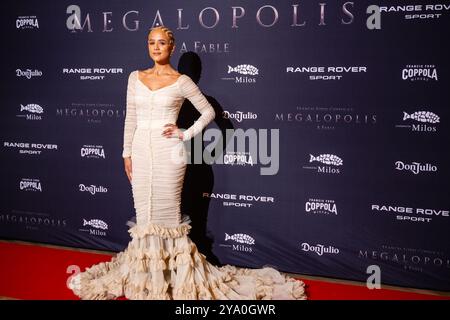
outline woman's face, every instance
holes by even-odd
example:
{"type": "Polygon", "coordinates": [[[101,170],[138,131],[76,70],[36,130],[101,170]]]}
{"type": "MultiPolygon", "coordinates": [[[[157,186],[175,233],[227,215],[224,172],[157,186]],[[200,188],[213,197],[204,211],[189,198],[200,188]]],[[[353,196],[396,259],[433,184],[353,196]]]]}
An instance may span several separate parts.
{"type": "Polygon", "coordinates": [[[160,30],[154,30],[149,33],[148,39],[148,48],[150,57],[156,62],[161,62],[170,59],[170,54],[173,50],[174,46],[170,44],[169,38],[164,31],[160,30]]]}

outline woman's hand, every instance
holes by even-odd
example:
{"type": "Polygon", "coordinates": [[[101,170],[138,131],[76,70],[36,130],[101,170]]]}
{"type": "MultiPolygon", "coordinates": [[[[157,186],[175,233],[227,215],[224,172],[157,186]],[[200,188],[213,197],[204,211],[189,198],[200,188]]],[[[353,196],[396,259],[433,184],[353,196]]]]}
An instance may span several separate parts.
{"type": "Polygon", "coordinates": [[[175,124],[171,124],[169,123],[163,126],[167,129],[165,129],[163,130],[162,135],[168,138],[175,136],[179,138],[177,139],[183,140],[183,133],[175,124]]]}
{"type": "Polygon", "coordinates": [[[124,159],[124,163],[125,171],[130,182],[131,184],[132,178],[132,162],[131,157],[127,157],[125,158],[124,159]]]}

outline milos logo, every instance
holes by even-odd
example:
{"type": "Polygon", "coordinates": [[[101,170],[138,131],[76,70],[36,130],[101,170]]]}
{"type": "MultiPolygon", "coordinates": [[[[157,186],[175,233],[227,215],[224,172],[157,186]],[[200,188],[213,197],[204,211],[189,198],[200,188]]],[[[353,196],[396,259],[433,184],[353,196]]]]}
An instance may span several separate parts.
{"type": "Polygon", "coordinates": [[[251,65],[247,64],[240,64],[242,65],[238,65],[235,67],[230,67],[232,66],[228,65],[228,74],[233,72],[245,75],[257,75],[259,74],[259,70],[255,67],[251,65]]]}
{"type": "MultiPolygon", "coordinates": [[[[228,233],[225,233],[225,241],[233,241],[238,243],[240,244],[235,244],[231,245],[232,250],[235,251],[246,252],[250,253],[254,250],[251,246],[255,244],[255,242],[254,238],[246,234],[240,233],[234,234],[230,236],[228,233]]],[[[228,247],[230,247],[229,244],[228,247]]]]}
{"type": "Polygon", "coordinates": [[[339,157],[335,155],[329,154],[322,154],[316,157],[310,154],[310,158],[309,162],[313,162],[315,161],[320,162],[324,164],[330,165],[339,166],[343,165],[343,160],[339,157]]]}
{"type": "Polygon", "coordinates": [[[403,120],[411,119],[419,122],[430,123],[439,123],[440,121],[440,117],[434,113],[429,111],[418,111],[411,114],[406,113],[408,112],[402,112],[404,113],[403,120]]]}
{"type": "Polygon", "coordinates": [[[25,120],[42,120],[42,118],[41,114],[43,114],[44,110],[40,105],[34,104],[28,104],[24,106],[25,105],[20,104],[20,112],[26,111],[29,113],[25,115],[21,114],[17,115],[17,117],[23,117],[27,119],[25,120]]]}
{"type": "Polygon", "coordinates": [[[310,169],[317,170],[317,173],[334,174],[340,174],[341,172],[339,166],[343,166],[343,162],[342,158],[332,154],[321,154],[317,156],[310,154],[309,157],[309,163],[316,162],[318,162],[324,164],[324,166],[320,165],[311,167],[312,166],[303,166],[304,169],[310,169]]]}
{"type": "Polygon", "coordinates": [[[234,67],[228,65],[228,69],[227,74],[235,73],[240,74],[232,78],[225,78],[228,80],[234,80],[236,84],[237,83],[254,83],[256,82],[256,78],[259,74],[259,70],[255,66],[248,64],[241,64],[234,67]]]}
{"type": "Polygon", "coordinates": [[[321,244],[313,245],[311,245],[305,242],[301,244],[301,250],[307,252],[313,252],[320,256],[324,254],[339,254],[339,249],[332,246],[325,246],[321,244]]]}
{"type": "Polygon", "coordinates": [[[42,192],[42,187],[41,183],[39,179],[36,179],[22,178],[19,184],[19,186],[20,190],[31,191],[37,191],[42,192]]]}
{"type": "Polygon", "coordinates": [[[83,227],[88,226],[91,228],[87,229],[80,229],[80,231],[87,232],[91,235],[100,236],[106,236],[106,230],[108,230],[108,225],[105,221],[98,219],[90,219],[89,221],[83,218],[83,227]]]}
{"type": "Polygon", "coordinates": [[[395,169],[401,171],[405,171],[403,170],[410,171],[416,175],[422,172],[437,172],[438,169],[437,166],[427,163],[426,164],[422,164],[418,162],[412,162],[411,164],[405,163],[401,161],[396,161],[395,164],[395,169]]]}
{"type": "Polygon", "coordinates": [[[85,219],[83,219],[83,226],[85,226],[87,225],[97,229],[107,230],[108,228],[108,227],[107,223],[102,220],[98,219],[92,219],[88,221],[85,219]]]}
{"type": "Polygon", "coordinates": [[[396,127],[399,128],[407,128],[414,132],[418,132],[433,133],[437,132],[437,126],[440,122],[440,117],[436,114],[430,111],[417,111],[412,113],[408,113],[403,110],[403,116],[402,120],[406,122],[411,122],[411,120],[415,121],[420,123],[413,124],[415,123],[409,124],[397,124],[396,127]]]}
{"type": "Polygon", "coordinates": [[[25,110],[32,113],[43,113],[43,108],[40,106],[36,104],[29,104],[25,106],[21,104],[20,112],[25,110]]]}
{"type": "Polygon", "coordinates": [[[251,245],[255,244],[255,240],[250,236],[249,235],[240,233],[231,235],[231,237],[229,234],[225,233],[225,241],[232,240],[239,243],[247,244],[251,245]]]}
{"type": "Polygon", "coordinates": [[[105,152],[103,146],[97,145],[84,145],[81,149],[81,157],[84,158],[101,158],[105,159],[105,152]]]}

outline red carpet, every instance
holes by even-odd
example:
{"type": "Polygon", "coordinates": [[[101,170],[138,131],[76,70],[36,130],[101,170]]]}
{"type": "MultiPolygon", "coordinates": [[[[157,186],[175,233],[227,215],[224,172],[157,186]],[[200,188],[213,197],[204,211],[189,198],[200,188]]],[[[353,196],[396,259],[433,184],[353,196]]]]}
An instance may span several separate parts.
{"type": "MultiPolygon", "coordinates": [[[[80,270],[99,262],[111,260],[111,255],[80,252],[71,250],[50,248],[29,244],[20,244],[4,242],[0,242],[0,296],[17,299],[48,300],[77,299],[66,286],[66,282],[71,273],[67,272],[69,265],[79,266],[80,270]]],[[[450,300],[450,296],[441,296],[429,294],[422,294],[388,289],[370,290],[363,286],[342,284],[306,279],[308,297],[312,300],[391,300],[428,300],[443,299],[450,300]]]]}

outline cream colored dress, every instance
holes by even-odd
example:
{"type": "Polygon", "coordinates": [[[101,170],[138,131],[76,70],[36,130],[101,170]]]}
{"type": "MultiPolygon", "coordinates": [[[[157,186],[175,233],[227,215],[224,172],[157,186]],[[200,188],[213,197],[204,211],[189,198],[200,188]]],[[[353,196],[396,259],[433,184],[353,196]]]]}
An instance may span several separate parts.
{"type": "Polygon", "coordinates": [[[111,261],[94,265],[82,272],[70,277],[69,286],[81,299],[112,299],[123,296],[129,299],[305,299],[304,283],[286,276],[272,268],[252,269],[238,268],[228,265],[218,268],[209,263],[188,236],[190,228],[189,220],[183,218],[180,212],[181,194],[186,166],[186,151],[183,142],[176,137],[167,138],[161,135],[164,125],[168,123],[176,123],[180,109],[185,98],[189,99],[201,115],[195,123],[184,132],[184,142],[203,130],[215,118],[215,112],[198,87],[188,75],[182,75],[172,84],[156,90],[149,89],[139,78],[137,70],[130,73],[128,81],[126,114],[124,132],[123,157],[132,156],[132,190],[137,222],[128,229],[132,239],[125,250],[113,257],[111,261]]]}

